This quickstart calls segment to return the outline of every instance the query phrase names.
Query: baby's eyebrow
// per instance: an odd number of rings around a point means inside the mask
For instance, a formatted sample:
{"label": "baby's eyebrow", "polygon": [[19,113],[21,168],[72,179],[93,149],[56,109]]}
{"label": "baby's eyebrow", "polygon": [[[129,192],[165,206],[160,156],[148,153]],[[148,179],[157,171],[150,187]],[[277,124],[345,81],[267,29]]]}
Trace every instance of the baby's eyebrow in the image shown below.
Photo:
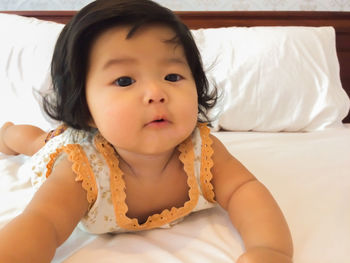
{"label": "baby's eyebrow", "polygon": [[109,60],[105,63],[104,64],[102,68],[104,69],[104,70],[113,65],[123,64],[134,63],[137,61],[136,59],[132,58],[125,57],[127,58],[114,58]]}
{"label": "baby's eyebrow", "polygon": [[[137,59],[129,57],[124,57],[126,58],[114,58],[109,60],[105,63],[104,64],[102,68],[104,70],[110,67],[110,66],[124,64],[137,63]],[[169,58],[165,58],[161,60],[161,63],[164,64],[168,65],[170,64],[187,65],[187,63],[185,59],[181,57],[171,57]]]}
{"label": "baby's eyebrow", "polygon": [[187,64],[186,60],[181,57],[182,58],[178,57],[173,57],[175,58],[165,58],[162,62],[165,64],[176,64],[185,65]]}

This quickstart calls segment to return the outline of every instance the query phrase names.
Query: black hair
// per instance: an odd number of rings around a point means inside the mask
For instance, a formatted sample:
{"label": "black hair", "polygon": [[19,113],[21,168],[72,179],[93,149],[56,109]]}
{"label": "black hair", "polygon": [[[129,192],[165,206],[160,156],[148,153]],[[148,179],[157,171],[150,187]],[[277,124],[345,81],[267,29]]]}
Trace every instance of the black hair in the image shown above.
{"label": "black hair", "polygon": [[90,129],[89,124],[92,118],[87,103],[85,93],[85,87],[88,64],[89,54],[93,41],[101,34],[108,29],[120,25],[130,25],[131,29],[127,37],[131,37],[136,30],[145,24],[160,23],[170,27],[176,34],[176,42],[183,46],[186,58],[195,81],[198,95],[198,122],[210,122],[207,114],[208,110],[215,105],[217,98],[216,89],[209,93],[209,84],[204,72],[199,51],[187,26],[170,10],[150,0],[97,0],[82,8],[63,29],[59,36],[55,47],[51,64],[51,73],[53,88],[53,93],[43,97],[43,104],[45,112],[52,118],[62,122],[74,128],[88,130]]}

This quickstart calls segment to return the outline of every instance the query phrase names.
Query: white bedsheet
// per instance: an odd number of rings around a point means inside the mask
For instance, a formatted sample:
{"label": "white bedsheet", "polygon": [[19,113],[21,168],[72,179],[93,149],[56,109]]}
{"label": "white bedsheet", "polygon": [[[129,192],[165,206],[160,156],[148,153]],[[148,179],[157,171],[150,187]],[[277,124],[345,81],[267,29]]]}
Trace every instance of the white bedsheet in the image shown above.
{"label": "white bedsheet", "polygon": [[[215,133],[228,148],[233,155],[238,159],[269,188],[283,210],[292,231],[295,249],[294,263],[348,263],[350,252],[350,146],[350,124],[341,129],[306,133],[267,133],[245,132],[225,132]],[[243,250],[241,239],[224,211],[218,207],[191,215],[182,222],[170,229],[158,229],[129,234],[95,236],[86,234],[77,229],[64,245],[58,249],[53,262],[153,262],[234,262]],[[25,158],[20,156],[12,157],[0,155],[0,228],[23,209],[32,195],[29,178],[18,178],[17,174]]]}

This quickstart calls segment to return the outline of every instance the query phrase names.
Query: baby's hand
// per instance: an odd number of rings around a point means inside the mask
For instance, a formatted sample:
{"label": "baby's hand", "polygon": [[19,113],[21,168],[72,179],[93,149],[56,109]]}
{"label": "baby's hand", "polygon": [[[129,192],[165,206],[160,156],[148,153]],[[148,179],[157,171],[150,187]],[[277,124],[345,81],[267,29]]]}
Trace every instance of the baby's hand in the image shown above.
{"label": "baby's hand", "polygon": [[9,155],[17,155],[18,153],[12,150],[8,147],[6,145],[4,141],[4,135],[8,127],[15,125],[11,122],[7,122],[1,127],[0,132],[0,152]]}
{"label": "baby's hand", "polygon": [[289,256],[285,254],[271,249],[265,248],[252,248],[243,254],[239,257],[236,263],[291,263],[293,262],[290,256]]}

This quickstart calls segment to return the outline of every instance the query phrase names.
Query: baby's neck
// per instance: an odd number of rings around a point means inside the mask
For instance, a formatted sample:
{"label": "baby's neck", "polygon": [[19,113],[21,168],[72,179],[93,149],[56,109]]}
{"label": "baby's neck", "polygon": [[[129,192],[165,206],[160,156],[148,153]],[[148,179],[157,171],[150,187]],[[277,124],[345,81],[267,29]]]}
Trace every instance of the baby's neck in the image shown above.
{"label": "baby's neck", "polygon": [[124,173],[129,174],[133,176],[137,179],[141,181],[148,181],[157,180],[164,175],[171,165],[174,159],[178,157],[178,153],[177,148],[175,148],[163,153],[151,155],[147,154],[143,154],[133,153],[119,149],[117,150],[119,161],[119,167]]}

